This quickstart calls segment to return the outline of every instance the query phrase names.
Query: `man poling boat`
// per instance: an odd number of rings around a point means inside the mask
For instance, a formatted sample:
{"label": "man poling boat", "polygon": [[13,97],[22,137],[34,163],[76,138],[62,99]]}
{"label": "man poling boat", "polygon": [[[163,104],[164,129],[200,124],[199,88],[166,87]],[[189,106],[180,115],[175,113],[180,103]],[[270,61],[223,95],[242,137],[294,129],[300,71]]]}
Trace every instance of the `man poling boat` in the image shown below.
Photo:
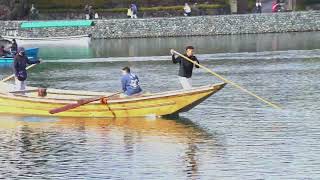
{"label": "man poling boat", "polygon": [[26,71],[27,64],[39,64],[40,62],[39,60],[35,61],[30,61],[26,55],[23,47],[20,47],[18,50],[17,54],[14,58],[14,62],[13,65],[15,77],[16,90],[20,90],[21,91],[25,90],[26,86],[27,74],[27,69]]}
{"label": "man poling boat", "polygon": [[263,102],[276,109],[281,109],[281,107],[265,99],[250,91],[241,86],[234,82],[225,78],[217,73],[214,72],[208,68],[202,65],[201,65],[197,62],[196,62],[188,57],[174,50],[170,50],[172,51],[170,52],[180,56],[181,57],[197,66],[198,66],[218,78],[226,83],[230,84],[235,87],[252,96]]}
{"label": "man poling boat", "polygon": [[[188,89],[192,88],[192,78],[191,80],[193,69],[194,67],[199,68],[199,66],[189,61],[184,60],[184,58],[180,56],[176,57],[173,49],[170,50],[170,51],[172,55],[172,62],[175,64],[179,63],[179,80],[181,84],[184,89]],[[185,56],[186,56],[194,62],[199,63],[198,59],[194,55],[194,47],[192,46],[187,46]]]}

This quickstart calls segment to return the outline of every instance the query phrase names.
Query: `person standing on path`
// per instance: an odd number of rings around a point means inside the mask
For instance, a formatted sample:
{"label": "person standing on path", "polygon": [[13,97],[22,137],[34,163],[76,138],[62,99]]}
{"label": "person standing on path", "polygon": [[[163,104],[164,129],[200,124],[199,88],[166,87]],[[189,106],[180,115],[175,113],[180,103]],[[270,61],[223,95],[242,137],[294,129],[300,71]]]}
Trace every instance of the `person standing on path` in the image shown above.
{"label": "person standing on path", "polygon": [[127,18],[132,18],[133,15],[132,10],[130,5],[127,11]]}
{"label": "person standing on path", "polygon": [[184,10],[184,16],[191,16],[191,8],[188,3],[185,3]]}
{"label": "person standing on path", "polygon": [[261,0],[257,0],[259,1],[256,1],[256,12],[258,13],[262,13],[262,5]]}
{"label": "person standing on path", "polygon": [[94,19],[95,13],[92,6],[89,6],[89,18],[90,20]]}
{"label": "person standing on path", "polygon": [[[175,57],[175,55],[174,50],[171,50],[172,58],[172,62],[175,64],[179,63],[180,67],[179,68],[179,80],[184,90],[185,89],[191,89],[192,87],[192,79],[191,79],[194,67],[199,68],[199,66],[195,65],[182,57]],[[194,48],[193,46],[190,46],[186,47],[186,52],[185,56],[192,60],[193,61],[199,64],[199,63],[198,59],[194,55]]]}
{"label": "person standing on path", "polygon": [[85,19],[88,20],[89,20],[90,16],[89,18],[89,5],[87,4],[84,9],[85,15]]}
{"label": "person standing on path", "polygon": [[138,9],[136,5],[135,4],[131,4],[132,18],[137,19]]}
{"label": "person standing on path", "polygon": [[18,45],[15,39],[12,39],[12,43],[10,49],[12,55],[15,55],[17,53],[18,49]]}

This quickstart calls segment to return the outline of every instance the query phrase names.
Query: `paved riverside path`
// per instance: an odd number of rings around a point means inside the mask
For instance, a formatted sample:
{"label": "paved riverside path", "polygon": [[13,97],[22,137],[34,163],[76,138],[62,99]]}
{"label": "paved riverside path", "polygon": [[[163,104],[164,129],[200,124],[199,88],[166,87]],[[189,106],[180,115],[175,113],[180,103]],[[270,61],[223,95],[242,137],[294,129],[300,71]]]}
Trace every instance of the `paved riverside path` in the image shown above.
{"label": "paved riverside path", "polygon": [[263,0],[261,1],[262,3],[262,13],[268,13],[272,12],[272,4],[273,0]]}

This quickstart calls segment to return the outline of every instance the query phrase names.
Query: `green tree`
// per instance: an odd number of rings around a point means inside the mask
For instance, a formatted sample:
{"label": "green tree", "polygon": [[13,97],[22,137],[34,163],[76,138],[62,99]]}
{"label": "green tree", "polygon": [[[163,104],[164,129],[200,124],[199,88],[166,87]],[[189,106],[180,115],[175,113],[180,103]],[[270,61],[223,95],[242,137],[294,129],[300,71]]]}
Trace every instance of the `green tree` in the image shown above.
{"label": "green tree", "polygon": [[0,0],[0,4],[9,11],[5,12],[1,18],[2,19],[6,19],[13,20],[22,19],[27,17],[29,13],[29,1],[27,0]]}

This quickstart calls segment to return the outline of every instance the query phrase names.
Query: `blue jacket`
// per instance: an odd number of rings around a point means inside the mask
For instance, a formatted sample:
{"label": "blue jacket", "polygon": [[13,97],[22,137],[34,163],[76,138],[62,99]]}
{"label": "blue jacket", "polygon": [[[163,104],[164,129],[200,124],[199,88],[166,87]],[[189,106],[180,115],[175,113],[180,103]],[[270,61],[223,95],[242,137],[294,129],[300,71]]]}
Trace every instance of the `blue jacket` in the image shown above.
{"label": "blue jacket", "polygon": [[139,84],[139,78],[135,74],[129,73],[125,75],[124,74],[121,80],[122,84],[122,89],[125,94],[129,96],[133,95],[134,94],[140,93],[142,90]]}

